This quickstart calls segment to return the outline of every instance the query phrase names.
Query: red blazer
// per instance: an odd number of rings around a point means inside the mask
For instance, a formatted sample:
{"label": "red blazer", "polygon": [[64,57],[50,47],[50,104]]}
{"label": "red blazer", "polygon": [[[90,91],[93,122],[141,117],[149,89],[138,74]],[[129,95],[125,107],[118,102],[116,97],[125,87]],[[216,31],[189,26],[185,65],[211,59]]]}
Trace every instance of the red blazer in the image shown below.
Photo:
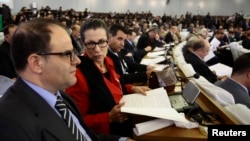
{"label": "red blazer", "polygon": [[[91,107],[90,106],[90,97],[89,99],[90,94],[87,81],[84,75],[79,68],[77,68],[76,75],[77,79],[77,83],[67,89],[66,90],[66,91],[76,102],[79,108],[84,120],[88,126],[92,128],[94,130],[101,133],[109,133],[109,112],[94,114],[89,114],[88,112]],[[122,98],[123,94],[120,84],[119,79],[120,76],[115,72],[114,65],[112,61],[109,57],[106,57],[104,62],[109,72],[110,78],[110,80],[106,79],[106,78],[107,77],[103,76],[106,86],[107,85],[111,92],[115,102],[119,103],[120,99]],[[127,90],[131,93],[131,91],[132,85],[126,85]],[[102,72],[99,69],[100,73]],[[89,68],[84,68],[87,69]]]}

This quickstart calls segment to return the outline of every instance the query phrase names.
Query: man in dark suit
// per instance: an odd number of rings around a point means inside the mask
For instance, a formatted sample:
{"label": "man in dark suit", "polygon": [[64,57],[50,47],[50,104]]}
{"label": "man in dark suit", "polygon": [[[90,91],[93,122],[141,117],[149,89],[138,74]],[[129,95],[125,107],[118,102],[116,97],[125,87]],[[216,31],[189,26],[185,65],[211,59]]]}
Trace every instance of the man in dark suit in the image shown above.
{"label": "man in dark suit", "polygon": [[126,63],[131,64],[137,62],[135,63],[140,63],[141,60],[143,56],[145,56],[147,53],[147,51],[143,49],[144,50],[137,50],[136,45],[135,47],[134,41],[136,37],[136,32],[130,29],[127,32],[127,39],[125,41],[124,47],[122,48],[120,52],[122,56],[126,62]]}
{"label": "man in dark suit", "polygon": [[[14,64],[19,76],[13,85],[8,89],[0,100],[0,140],[3,141],[78,141],[117,141],[122,138],[116,136],[96,134],[89,128],[85,124],[82,120],[81,116],[77,107],[70,97],[65,94],[63,90],[68,87],[76,83],[76,79],[75,75],[76,67],[81,61],[76,55],[73,49],[70,38],[63,25],[52,19],[38,18],[22,24],[18,27],[12,41],[12,53]],[[60,108],[60,105],[65,107]]]}
{"label": "man in dark suit", "polygon": [[232,74],[231,78],[227,78],[226,80],[222,81],[218,81],[214,84],[226,90],[232,94],[235,100],[235,103],[238,103],[246,105],[249,109],[250,107],[250,99],[249,95],[250,87],[250,76],[249,78],[250,70],[249,72],[250,66],[250,53],[245,53],[237,58],[234,63],[233,68]]}
{"label": "man in dark suit", "polygon": [[109,44],[108,56],[112,59],[115,65],[115,68],[118,74],[124,79],[124,83],[126,84],[131,83],[143,82],[147,82],[148,75],[153,71],[154,67],[155,66],[148,65],[144,65],[137,63],[133,62],[135,63],[128,64],[126,63],[120,54],[120,52],[124,45],[124,41],[125,41],[127,35],[126,34],[127,30],[122,26],[118,24],[115,24],[111,26],[109,30],[110,31],[109,40],[108,44]]}
{"label": "man in dark suit", "polygon": [[81,54],[83,49],[82,44],[80,40],[80,25],[76,24],[74,24],[73,26],[72,24],[71,30],[72,28],[72,32],[70,36],[71,38],[72,44],[75,50],[80,54]]}
{"label": "man in dark suit", "polygon": [[175,42],[175,40],[176,36],[175,38],[177,31],[177,27],[175,26],[171,26],[169,31],[165,36],[165,37],[164,41],[168,44]]}
{"label": "man in dark suit", "polygon": [[159,41],[156,39],[157,35],[158,33],[159,35],[159,28],[155,26],[154,26],[150,28],[149,31],[146,32],[142,34],[138,40],[137,45],[137,50],[145,50],[147,52],[152,51],[155,47],[159,46],[157,47],[163,46],[163,43]]}
{"label": "man in dark suit", "polygon": [[208,53],[210,49],[210,46],[207,40],[201,39],[197,38],[193,38],[188,41],[185,47],[186,48],[183,52],[183,56],[184,56],[186,62],[191,64],[196,72],[203,76],[204,77],[209,81],[212,83],[216,82],[218,79],[215,73],[210,70],[207,64],[206,64],[203,59]]}
{"label": "man in dark suit", "polygon": [[12,39],[12,37],[16,29],[16,25],[12,24],[8,24],[10,25],[6,25],[3,29],[4,36],[4,40],[2,44],[0,46],[0,65],[1,63],[0,71],[0,75],[3,75],[10,78],[11,79],[16,78],[17,75],[16,74],[14,67],[14,65],[11,58],[10,52],[11,48],[10,44]]}

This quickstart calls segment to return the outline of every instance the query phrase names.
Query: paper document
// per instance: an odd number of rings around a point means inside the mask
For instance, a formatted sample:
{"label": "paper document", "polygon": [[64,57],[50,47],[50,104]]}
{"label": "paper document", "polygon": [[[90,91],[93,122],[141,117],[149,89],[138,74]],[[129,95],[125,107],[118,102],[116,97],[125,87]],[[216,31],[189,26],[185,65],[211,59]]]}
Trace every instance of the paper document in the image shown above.
{"label": "paper document", "polygon": [[153,58],[157,57],[161,55],[164,55],[165,53],[164,49],[163,51],[152,52],[148,52],[146,55],[146,57]]}
{"label": "paper document", "polygon": [[152,59],[148,58],[143,58],[140,63],[141,64],[147,65],[156,64],[161,62],[167,59],[163,56],[159,56]]}
{"label": "paper document", "polygon": [[138,136],[154,131],[170,126],[174,124],[174,122],[170,120],[162,119],[155,119],[153,120],[141,123],[136,124],[134,130],[133,128],[134,133]]}
{"label": "paper document", "polygon": [[230,67],[221,63],[217,63],[217,64],[210,66],[209,67],[210,70],[215,72],[217,76],[221,76],[226,75],[230,77],[231,77],[232,71],[232,67]]}
{"label": "paper document", "polygon": [[155,65],[153,66],[155,66],[154,71],[161,71],[166,68],[170,66],[169,65],[157,64]]}
{"label": "paper document", "polygon": [[153,50],[153,52],[164,51],[165,49],[165,47],[155,47]]}
{"label": "paper document", "polygon": [[218,46],[219,48],[220,42],[217,38],[214,37],[210,43],[211,46],[210,47],[212,51],[216,51],[217,49]]}
{"label": "paper document", "polygon": [[[133,128],[134,133],[138,136],[152,132],[163,128],[168,127],[172,125],[175,125],[177,127],[184,128],[188,129],[197,128],[199,127],[199,123],[195,122],[191,122],[187,120],[186,121],[188,122],[183,122],[175,121],[164,119],[155,119],[153,120],[152,120],[136,124],[135,127],[136,128]],[[184,113],[179,113],[181,117],[182,116],[185,117]]]}
{"label": "paper document", "polygon": [[214,52],[210,49],[209,53],[205,56],[203,60],[206,62],[213,58],[214,56],[215,58],[215,56]]}
{"label": "paper document", "polygon": [[132,94],[124,95],[120,101],[120,103],[123,102],[125,102],[125,104],[122,108],[121,106],[121,112],[136,114],[154,117],[159,118],[166,119],[183,122],[187,122],[187,119],[186,121],[185,117],[179,115],[179,114],[176,110],[172,108],[166,91],[163,87],[155,89],[146,92],[147,95],[146,96],[141,94]]}
{"label": "paper document", "polygon": [[215,57],[214,51],[216,51],[218,46],[219,46],[220,42],[218,39],[214,37],[210,43],[210,50],[208,54],[204,57],[204,61],[206,62],[214,57]]}

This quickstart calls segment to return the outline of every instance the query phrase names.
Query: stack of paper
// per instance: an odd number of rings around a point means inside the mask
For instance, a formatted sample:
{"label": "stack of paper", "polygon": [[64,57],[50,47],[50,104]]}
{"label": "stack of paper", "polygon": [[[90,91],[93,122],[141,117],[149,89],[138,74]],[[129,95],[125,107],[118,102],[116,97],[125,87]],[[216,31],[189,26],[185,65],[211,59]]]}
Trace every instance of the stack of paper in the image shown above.
{"label": "stack of paper", "polygon": [[228,75],[226,76],[231,77],[232,71],[232,67],[230,67],[221,63],[218,63],[209,67],[210,70],[215,72],[217,76],[221,76]]}

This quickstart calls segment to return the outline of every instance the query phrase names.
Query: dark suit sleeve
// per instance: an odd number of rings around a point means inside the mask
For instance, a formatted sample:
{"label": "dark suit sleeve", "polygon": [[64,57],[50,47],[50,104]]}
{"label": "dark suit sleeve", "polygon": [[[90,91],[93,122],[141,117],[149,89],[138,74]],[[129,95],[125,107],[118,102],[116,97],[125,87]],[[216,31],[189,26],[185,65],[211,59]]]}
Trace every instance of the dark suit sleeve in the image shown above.
{"label": "dark suit sleeve", "polygon": [[138,41],[137,45],[137,49],[140,50],[144,50],[144,48],[150,45],[149,41],[149,37],[148,39],[147,35],[143,34],[143,36],[142,34]]}
{"label": "dark suit sleeve", "polygon": [[23,131],[23,130],[14,125],[14,122],[2,117],[0,117],[0,141],[31,141],[33,140],[29,138]]}
{"label": "dark suit sleeve", "polygon": [[138,83],[142,82],[146,82],[148,77],[146,73],[144,72],[139,72],[137,73],[124,74],[120,77],[123,77],[125,84]]}
{"label": "dark suit sleeve", "polygon": [[166,35],[164,40],[166,43],[170,43],[174,41],[172,36],[170,32],[169,31]]}
{"label": "dark suit sleeve", "polygon": [[126,65],[128,65],[128,72],[130,73],[141,72],[145,72],[147,69],[147,65],[145,65],[137,63],[131,63]]}

